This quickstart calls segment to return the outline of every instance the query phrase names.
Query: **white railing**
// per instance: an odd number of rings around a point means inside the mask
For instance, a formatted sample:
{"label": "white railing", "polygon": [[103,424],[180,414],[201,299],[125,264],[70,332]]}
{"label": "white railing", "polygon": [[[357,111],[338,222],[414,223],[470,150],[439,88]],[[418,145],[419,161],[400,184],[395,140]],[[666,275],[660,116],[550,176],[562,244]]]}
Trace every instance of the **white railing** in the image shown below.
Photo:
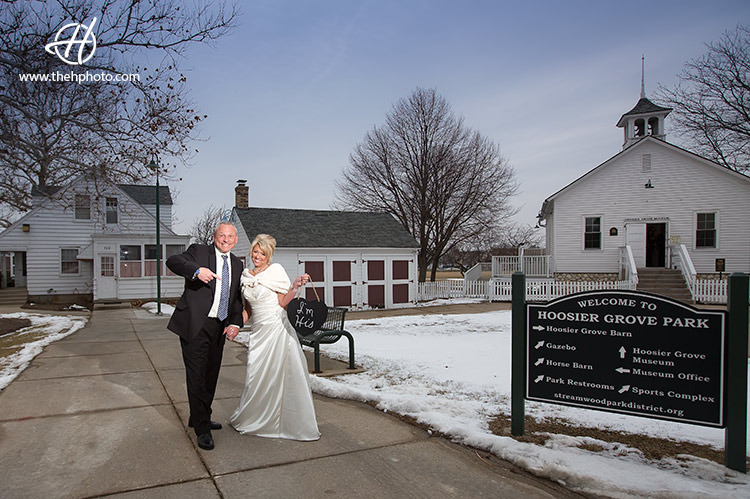
{"label": "white railing", "polygon": [[[693,264],[686,247],[683,243],[672,247],[676,250],[672,252],[672,262],[673,264],[677,263],[685,281],[690,291],[694,301],[700,301],[696,297],[696,271]],[[724,296],[724,302],[726,302],[726,290]]]}
{"label": "white railing", "polygon": [[698,303],[716,303],[727,304],[727,280],[696,279],[694,283],[694,289],[692,290],[693,300]]}
{"label": "white railing", "polygon": [[518,271],[524,272],[528,276],[541,276],[548,277],[552,275],[551,260],[551,255],[531,255],[527,256],[493,256],[492,263],[492,278],[509,277],[514,273]]}
{"label": "white railing", "polygon": [[[418,289],[419,293],[418,300],[423,301],[441,298],[485,298],[491,301],[512,301],[512,286],[511,279],[496,279],[491,281],[469,281],[451,280],[419,283]],[[601,281],[591,282],[555,281],[551,279],[526,279],[526,301],[547,301],[570,294],[579,292],[604,289],[616,289],[635,290],[635,285],[628,281]]]}
{"label": "white railing", "polygon": [[620,263],[619,261],[620,272],[619,279],[628,281],[632,285],[632,289],[636,289],[638,282],[638,273],[631,247],[628,245],[620,248]]}
{"label": "white railing", "polygon": [[[556,298],[570,294],[586,291],[610,289],[624,289],[626,290],[635,289],[634,285],[627,281],[601,281],[587,282],[583,281],[579,282],[575,281],[556,281],[549,279],[526,279],[526,301],[549,301]],[[511,301],[512,284],[510,280],[497,280],[491,282],[491,295],[490,300],[495,301]]]}
{"label": "white railing", "polygon": [[521,261],[520,257],[514,256],[493,256],[492,261],[492,272],[493,278],[500,277],[507,277],[512,276],[513,273],[520,271],[521,265]]}

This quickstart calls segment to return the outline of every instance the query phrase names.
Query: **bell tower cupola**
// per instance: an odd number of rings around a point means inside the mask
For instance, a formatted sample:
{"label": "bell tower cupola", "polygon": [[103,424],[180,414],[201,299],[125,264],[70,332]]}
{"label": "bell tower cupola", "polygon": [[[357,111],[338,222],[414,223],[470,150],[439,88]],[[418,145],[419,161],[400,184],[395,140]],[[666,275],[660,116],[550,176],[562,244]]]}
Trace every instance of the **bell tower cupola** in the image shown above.
{"label": "bell tower cupola", "polygon": [[671,112],[672,108],[661,107],[651,102],[645,95],[644,72],[645,59],[642,55],[642,73],[640,99],[633,109],[622,115],[616,126],[624,129],[624,137],[623,150],[637,142],[646,136],[651,136],[665,141],[666,136],[664,122],[667,115]]}

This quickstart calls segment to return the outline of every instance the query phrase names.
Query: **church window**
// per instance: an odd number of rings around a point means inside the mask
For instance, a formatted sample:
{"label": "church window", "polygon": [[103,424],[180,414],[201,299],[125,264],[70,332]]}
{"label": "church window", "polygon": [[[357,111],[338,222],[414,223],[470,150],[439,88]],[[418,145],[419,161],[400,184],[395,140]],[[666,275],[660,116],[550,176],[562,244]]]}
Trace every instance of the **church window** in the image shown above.
{"label": "church window", "polygon": [[716,248],[716,213],[696,213],[696,248]]}
{"label": "church window", "polygon": [[658,135],[658,119],[659,118],[653,117],[648,120],[648,135]]}
{"label": "church window", "polygon": [[584,249],[601,249],[601,217],[585,217],[584,228]]}
{"label": "church window", "polygon": [[650,172],[651,170],[651,154],[643,154],[642,159],[642,172]]}

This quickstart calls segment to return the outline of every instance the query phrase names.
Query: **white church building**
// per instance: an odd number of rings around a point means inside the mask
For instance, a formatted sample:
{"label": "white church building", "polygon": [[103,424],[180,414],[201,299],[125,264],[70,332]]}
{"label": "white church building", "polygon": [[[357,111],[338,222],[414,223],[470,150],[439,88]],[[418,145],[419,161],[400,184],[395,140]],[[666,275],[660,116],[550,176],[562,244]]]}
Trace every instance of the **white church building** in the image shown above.
{"label": "white church building", "polygon": [[664,122],[672,109],[656,105],[646,98],[642,85],[640,100],[631,110],[622,115],[616,125],[624,130],[624,141],[621,151],[546,198],[538,215],[540,225],[544,227],[549,263],[556,280],[621,280],[629,260],[636,269],[658,268],[683,270],[686,281],[718,279],[728,273],[750,271],[750,178],[667,142]]}

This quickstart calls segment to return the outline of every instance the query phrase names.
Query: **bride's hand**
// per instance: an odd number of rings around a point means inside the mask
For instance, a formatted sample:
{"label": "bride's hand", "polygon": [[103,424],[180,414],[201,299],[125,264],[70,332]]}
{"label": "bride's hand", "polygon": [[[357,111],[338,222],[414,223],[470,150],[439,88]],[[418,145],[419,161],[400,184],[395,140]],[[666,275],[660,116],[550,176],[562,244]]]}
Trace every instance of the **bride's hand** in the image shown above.
{"label": "bride's hand", "polygon": [[293,286],[293,288],[295,291],[297,290],[305,284],[309,279],[310,278],[308,274],[304,274],[299,276],[295,279]]}

